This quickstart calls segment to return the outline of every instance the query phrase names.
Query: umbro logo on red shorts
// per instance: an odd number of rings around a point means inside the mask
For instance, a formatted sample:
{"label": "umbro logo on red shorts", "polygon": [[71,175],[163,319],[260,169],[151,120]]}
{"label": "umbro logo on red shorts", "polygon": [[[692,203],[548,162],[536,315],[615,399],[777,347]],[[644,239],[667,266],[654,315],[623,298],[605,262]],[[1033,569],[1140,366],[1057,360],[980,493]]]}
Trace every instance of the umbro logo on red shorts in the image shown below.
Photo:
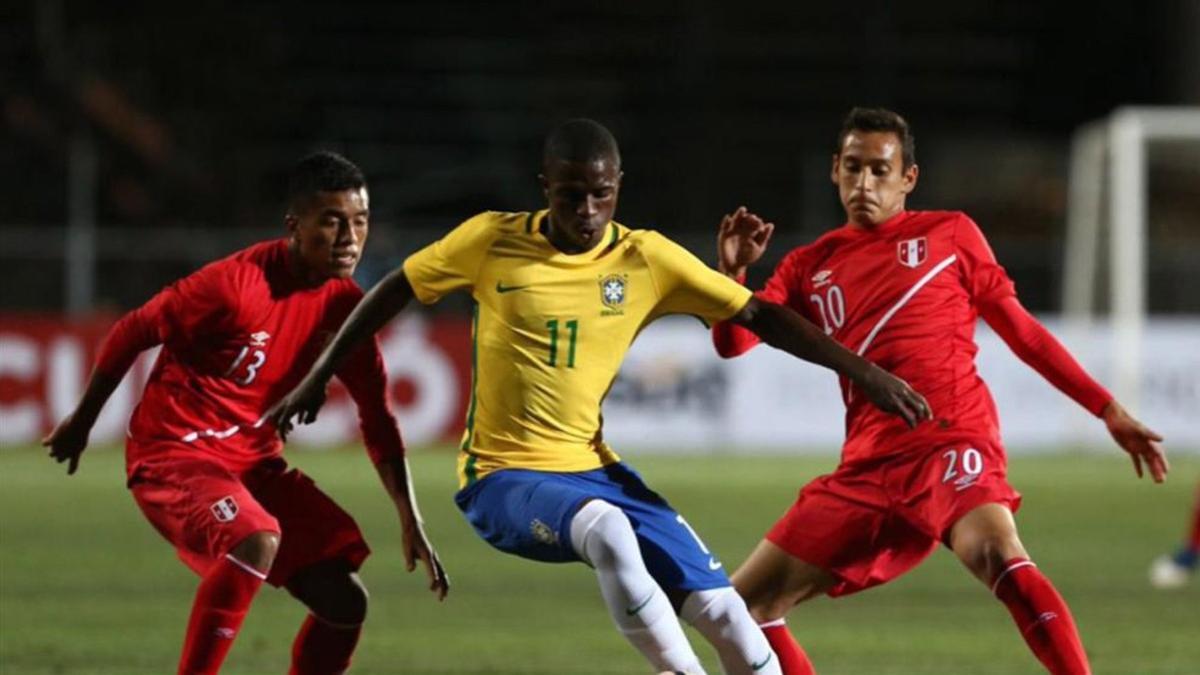
{"label": "umbro logo on red shorts", "polygon": [[235,519],[238,512],[238,507],[236,501],[230,496],[226,496],[211,505],[210,508],[215,518],[220,522],[229,522]]}

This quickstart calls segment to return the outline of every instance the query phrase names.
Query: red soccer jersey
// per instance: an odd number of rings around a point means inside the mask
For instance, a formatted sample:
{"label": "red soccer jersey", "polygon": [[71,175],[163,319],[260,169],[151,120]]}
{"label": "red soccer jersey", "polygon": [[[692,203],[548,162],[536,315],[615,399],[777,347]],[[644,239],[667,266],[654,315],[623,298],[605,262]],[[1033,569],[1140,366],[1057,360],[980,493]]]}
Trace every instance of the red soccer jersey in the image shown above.
{"label": "red soccer jersey", "polygon": [[[840,382],[847,411],[843,463],[889,455],[917,445],[946,440],[976,439],[1001,444],[995,404],[976,370],[974,333],[980,306],[1001,305],[1016,294],[1013,283],[996,260],[978,226],[962,212],[904,211],[870,231],[846,225],[788,253],[758,296],[793,308],[845,346],[905,380],[928,399],[935,418],[910,431],[900,418],[880,411],[842,377]],[[757,335],[727,322],[713,329],[718,352],[727,357],[741,353],[758,343]],[[1063,352],[1067,365],[1046,368],[1069,370],[1066,380],[1080,391],[1090,408],[1107,395]]]}
{"label": "red soccer jersey", "polygon": [[[160,441],[210,456],[236,473],[283,451],[274,427],[261,419],[269,407],[297,384],[364,293],[352,280],[330,279],[314,287],[300,282],[291,268],[291,255],[285,239],[259,243],[204,267],[167,288],[116,324],[101,350],[96,369],[117,376],[123,375],[138,352],[161,342],[163,347],[130,422],[127,467],[131,475],[141,461],[164,445]],[[396,423],[387,406],[385,368],[376,342],[372,341],[349,357],[338,373],[357,404],[367,450],[375,460],[402,454],[403,448]]]}

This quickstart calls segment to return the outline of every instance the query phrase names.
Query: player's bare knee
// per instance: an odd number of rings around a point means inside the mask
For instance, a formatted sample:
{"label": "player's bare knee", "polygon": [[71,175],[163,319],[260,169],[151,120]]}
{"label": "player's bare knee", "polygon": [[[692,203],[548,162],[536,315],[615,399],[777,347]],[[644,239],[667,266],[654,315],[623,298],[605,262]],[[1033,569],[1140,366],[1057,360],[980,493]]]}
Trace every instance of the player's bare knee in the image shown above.
{"label": "player's bare knee", "polygon": [[1004,568],[1009,560],[1018,557],[1025,557],[1025,551],[1015,533],[1003,532],[981,532],[969,537],[960,537],[954,547],[954,551],[966,567],[980,580],[987,584]]}
{"label": "player's bare knee", "polygon": [[792,595],[785,596],[781,595],[773,598],[769,598],[752,606],[748,605],[751,615],[757,623],[761,624],[783,618],[802,600]]}
{"label": "player's bare knee", "polygon": [[735,580],[734,587],[745,602],[748,610],[756,622],[761,623],[772,621],[785,617],[796,605],[820,594],[823,590],[815,583],[805,585],[801,587],[784,588],[780,585],[772,586],[759,586],[755,588],[739,586]]}
{"label": "player's bare knee", "polygon": [[241,562],[263,572],[269,571],[277,554],[280,543],[280,533],[265,530],[253,533],[242,540],[229,551],[229,555]]}
{"label": "player's bare knee", "polygon": [[764,605],[768,595],[756,584],[751,583],[745,576],[740,577],[736,572],[731,578],[731,582],[736,592],[742,597],[746,604],[748,609],[756,620],[761,620],[758,614],[758,610]]}
{"label": "player's bare knee", "polygon": [[959,520],[950,531],[949,543],[951,548],[969,570],[985,584],[990,584],[995,575],[1000,572],[1008,561],[1014,558],[1027,556],[1017,534],[1016,526],[1011,511],[1004,505],[992,503],[977,507]]}
{"label": "player's bare knee", "polygon": [[734,588],[743,599],[752,617],[759,623],[779,618],[775,613],[777,604],[774,592],[760,584],[751,584],[744,578],[739,578],[736,574],[732,580]]}

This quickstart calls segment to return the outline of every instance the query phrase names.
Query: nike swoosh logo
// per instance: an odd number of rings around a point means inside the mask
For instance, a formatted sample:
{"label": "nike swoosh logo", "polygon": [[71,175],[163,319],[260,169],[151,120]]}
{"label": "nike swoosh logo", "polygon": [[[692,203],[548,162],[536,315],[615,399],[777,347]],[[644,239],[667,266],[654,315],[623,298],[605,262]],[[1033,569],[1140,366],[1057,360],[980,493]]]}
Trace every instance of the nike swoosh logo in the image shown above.
{"label": "nike swoosh logo", "polygon": [[651,593],[648,597],[635,607],[625,609],[628,616],[633,616],[637,614],[642,609],[653,599],[655,593]]}
{"label": "nike swoosh logo", "polygon": [[765,667],[771,660],[772,654],[769,653],[761,662],[753,663],[750,664],[753,671],[758,671]]}
{"label": "nike swoosh logo", "polygon": [[710,557],[708,564],[709,570],[716,570],[722,568],[723,564],[719,562],[714,558]]}
{"label": "nike swoosh logo", "polygon": [[524,289],[529,287],[528,285],[512,286],[504,286],[502,281],[498,281],[496,287],[496,291],[501,294]]}

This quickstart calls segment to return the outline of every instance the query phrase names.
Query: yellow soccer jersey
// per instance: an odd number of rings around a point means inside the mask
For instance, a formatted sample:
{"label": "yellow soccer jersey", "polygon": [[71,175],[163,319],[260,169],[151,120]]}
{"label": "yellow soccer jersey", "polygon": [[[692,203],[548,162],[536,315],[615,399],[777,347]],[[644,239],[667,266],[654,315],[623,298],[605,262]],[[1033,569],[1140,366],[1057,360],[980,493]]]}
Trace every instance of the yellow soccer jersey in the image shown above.
{"label": "yellow soccer jersey", "polygon": [[540,231],[546,211],[531,213],[484,212],[468,220],[441,239],[407,258],[403,269],[419,300],[430,305],[452,290],[467,289],[475,300],[472,395],[458,464],[460,485],[467,485],[497,469],[514,468],[559,472],[588,471],[619,460],[602,439],[601,405],[636,334],[651,321],[666,314],[692,314],[709,323],[731,318],[751,299],[750,291],[706,266],[689,252],[653,230],[632,230],[611,221],[602,243],[589,252],[571,255],[557,251]]}

